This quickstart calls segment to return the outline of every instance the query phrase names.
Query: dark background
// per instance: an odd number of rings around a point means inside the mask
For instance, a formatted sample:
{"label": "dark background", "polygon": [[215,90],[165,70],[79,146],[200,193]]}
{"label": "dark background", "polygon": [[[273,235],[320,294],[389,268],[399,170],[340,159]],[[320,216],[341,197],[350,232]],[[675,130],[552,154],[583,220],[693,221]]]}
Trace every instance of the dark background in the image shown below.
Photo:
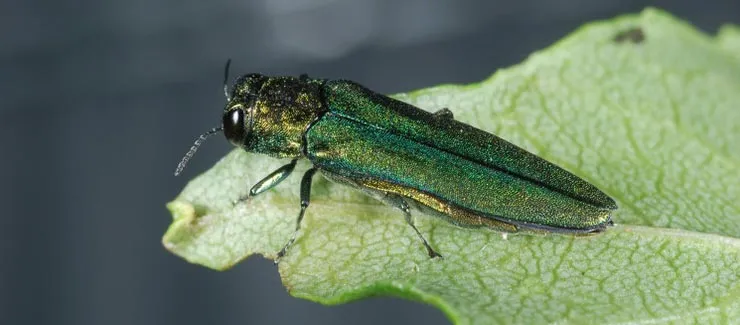
{"label": "dark background", "polygon": [[333,324],[447,324],[442,312],[421,304],[393,298],[375,298],[331,308],[289,297],[272,262],[255,256],[223,274],[188,263],[166,252],[159,241],[171,219],[163,205],[176,195],[188,179],[208,168],[231,148],[223,139],[211,140],[194,159],[183,177],[172,177],[173,169],[196,135],[220,123],[222,67],[226,58],[233,57],[232,74],[256,72],[354,79],[380,92],[393,93],[444,83],[468,83],[483,79],[499,68],[521,62],[530,52],[547,46],[585,22],[638,11],[648,5],[659,6],[713,34],[722,22],[740,23],[740,1],[649,1],[533,0],[505,1],[413,0],[338,1],[334,0],[99,1],[5,0],[0,3],[0,239],[0,324],[275,324],[300,323]]}

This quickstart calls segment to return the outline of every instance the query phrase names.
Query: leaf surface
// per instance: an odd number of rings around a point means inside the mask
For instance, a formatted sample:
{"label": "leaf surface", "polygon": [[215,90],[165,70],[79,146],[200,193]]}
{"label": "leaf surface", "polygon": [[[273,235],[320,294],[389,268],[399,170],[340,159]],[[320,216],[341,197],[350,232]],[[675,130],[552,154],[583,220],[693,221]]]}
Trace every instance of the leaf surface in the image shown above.
{"label": "leaf surface", "polygon": [[[448,106],[459,120],[498,135],[565,168],[596,185],[617,200],[620,209],[612,216],[617,225],[601,235],[582,237],[562,235],[504,235],[484,229],[476,230],[458,228],[431,216],[415,213],[418,227],[445,258],[431,260],[400,212],[346,187],[315,176],[311,204],[296,242],[278,268],[291,295],[327,304],[338,304],[368,296],[388,294],[423,301],[439,307],[457,324],[634,323],[727,323],[740,317],[740,159],[740,28],[724,26],[717,38],[711,38],[660,10],[648,9],[642,13],[586,25],[549,48],[536,53],[519,65],[499,71],[486,81],[466,86],[444,85],[395,97],[431,111]],[[234,150],[208,171],[193,180],[168,207],[175,219],[162,240],[167,249],[191,262],[222,270],[255,253],[273,258],[291,234],[299,208],[298,190],[301,172],[308,168],[308,162],[300,164],[294,175],[274,189],[241,204],[231,205],[252,184],[286,162]],[[618,38],[620,32],[641,30],[642,38]]]}

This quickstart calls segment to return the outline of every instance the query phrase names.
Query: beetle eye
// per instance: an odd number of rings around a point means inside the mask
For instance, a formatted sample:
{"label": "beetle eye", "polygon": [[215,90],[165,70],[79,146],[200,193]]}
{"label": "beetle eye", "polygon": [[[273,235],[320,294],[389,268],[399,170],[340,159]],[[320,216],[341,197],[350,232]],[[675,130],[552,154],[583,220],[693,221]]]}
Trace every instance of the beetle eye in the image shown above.
{"label": "beetle eye", "polygon": [[233,145],[237,146],[241,146],[245,140],[246,132],[244,121],[244,111],[241,109],[235,109],[225,113],[223,117],[223,125],[224,133],[226,137]]}

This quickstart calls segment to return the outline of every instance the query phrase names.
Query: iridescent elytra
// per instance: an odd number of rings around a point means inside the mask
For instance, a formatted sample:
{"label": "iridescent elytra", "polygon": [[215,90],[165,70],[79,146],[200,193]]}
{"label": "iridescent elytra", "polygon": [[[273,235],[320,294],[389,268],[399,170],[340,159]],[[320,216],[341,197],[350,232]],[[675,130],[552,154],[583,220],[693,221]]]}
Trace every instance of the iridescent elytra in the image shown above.
{"label": "iridescent elytra", "polygon": [[449,109],[443,108],[433,113],[375,92],[349,80],[333,80],[286,76],[270,77],[259,74],[248,74],[238,78],[230,91],[227,84],[229,63],[224,78],[224,90],[227,100],[222,119],[222,125],[201,135],[180,163],[175,174],[179,174],[200,145],[208,136],[222,131],[232,144],[247,151],[291,160],[255,184],[240,200],[258,195],[274,187],[290,175],[299,159],[306,159],[313,165],[303,175],[300,187],[300,209],[293,234],[277,255],[276,262],[284,255],[295,240],[305,212],[309,205],[312,179],[317,171],[330,180],[358,189],[400,210],[406,221],[419,237],[430,257],[442,257],[430,245],[414,224],[411,208],[424,211],[462,227],[484,227],[503,232],[535,231],[580,234],[600,232],[612,224],[610,215],[617,207],[615,201],[593,185],[565,170],[497,136],[456,120]]}

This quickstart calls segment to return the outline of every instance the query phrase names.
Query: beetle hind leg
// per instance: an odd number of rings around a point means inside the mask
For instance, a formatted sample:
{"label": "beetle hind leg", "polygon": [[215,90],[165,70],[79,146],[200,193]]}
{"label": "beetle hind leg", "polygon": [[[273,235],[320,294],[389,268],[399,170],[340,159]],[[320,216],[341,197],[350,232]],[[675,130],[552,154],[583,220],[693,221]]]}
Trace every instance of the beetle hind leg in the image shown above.
{"label": "beetle hind leg", "polygon": [[425,247],[430,258],[434,258],[437,257],[442,258],[443,256],[433,249],[425,238],[415,225],[411,213],[410,208],[408,204],[401,196],[395,194],[387,193],[385,194],[384,201],[393,206],[400,209],[404,214],[405,219],[407,224],[413,229],[422,242]]}
{"label": "beetle hind leg", "polygon": [[454,119],[454,114],[447,108],[442,108],[433,113],[434,116],[438,118],[445,119]]}

